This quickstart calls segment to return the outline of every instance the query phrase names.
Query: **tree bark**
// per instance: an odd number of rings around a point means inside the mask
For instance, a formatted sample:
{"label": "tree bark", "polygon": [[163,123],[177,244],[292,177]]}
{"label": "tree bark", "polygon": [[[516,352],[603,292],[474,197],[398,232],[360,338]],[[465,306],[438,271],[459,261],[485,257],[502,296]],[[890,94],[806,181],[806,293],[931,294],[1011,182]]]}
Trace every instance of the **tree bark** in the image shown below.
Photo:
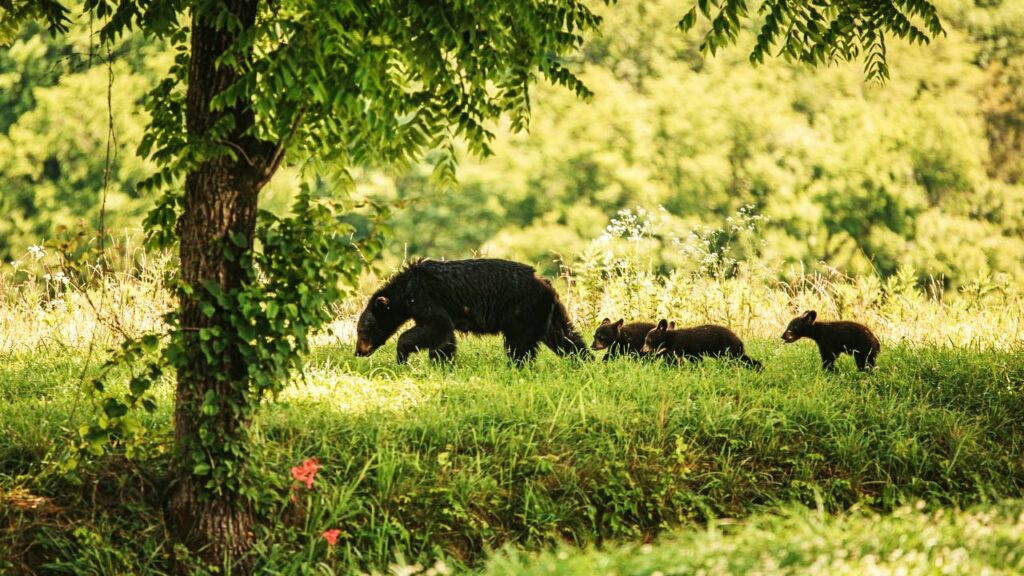
{"label": "tree bark", "polygon": [[[209,565],[222,566],[236,573],[251,573],[251,561],[245,557],[252,544],[253,513],[251,503],[230,484],[212,490],[205,486],[206,477],[198,479],[193,474],[197,453],[214,464],[233,458],[235,469],[245,471],[245,450],[217,451],[208,440],[204,446],[199,432],[225,442],[223,446],[247,439],[249,420],[230,407],[247,403],[246,369],[230,334],[234,333],[223,313],[205,316],[195,296],[181,292],[179,317],[184,359],[178,370],[174,417],[176,486],[168,502],[169,526],[179,542],[186,543],[193,556]],[[201,295],[205,282],[213,282],[226,292],[239,287],[247,276],[241,259],[225,257],[225,247],[232,246],[232,238],[244,240],[243,250],[252,246],[257,210],[257,198],[267,161],[275,147],[243,135],[254,123],[254,115],[248,107],[240,106],[214,112],[210,106],[212,98],[236,81],[236,73],[228,66],[217,66],[216,61],[237,40],[238,28],[215,28],[209,11],[194,6],[191,33],[191,56],[186,105],[186,124],[190,139],[202,139],[221,118],[231,115],[234,127],[225,144],[235,151],[234,157],[223,155],[201,163],[186,176],[183,210],[179,223],[181,280]],[[223,3],[244,29],[255,25],[258,0],[230,0]],[[206,358],[200,348],[199,329],[219,326],[226,347],[212,359]],[[216,393],[221,408],[215,416],[201,416],[201,408],[209,390]],[[188,570],[180,562],[178,570]]]}

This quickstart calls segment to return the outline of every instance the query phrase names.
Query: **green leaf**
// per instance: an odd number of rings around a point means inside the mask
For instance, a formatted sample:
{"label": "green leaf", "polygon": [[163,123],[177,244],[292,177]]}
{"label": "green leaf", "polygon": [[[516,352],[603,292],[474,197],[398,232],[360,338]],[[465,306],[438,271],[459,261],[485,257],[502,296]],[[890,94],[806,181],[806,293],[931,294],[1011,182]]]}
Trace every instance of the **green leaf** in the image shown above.
{"label": "green leaf", "polygon": [[136,397],[141,397],[151,386],[152,382],[145,378],[136,376],[129,380],[129,388],[132,395]]}
{"label": "green leaf", "polygon": [[114,398],[107,398],[103,404],[104,413],[110,418],[119,418],[128,413],[128,406]]}
{"label": "green leaf", "polygon": [[201,312],[207,317],[211,317],[216,313],[216,308],[213,303],[206,301],[202,301],[200,305]]}

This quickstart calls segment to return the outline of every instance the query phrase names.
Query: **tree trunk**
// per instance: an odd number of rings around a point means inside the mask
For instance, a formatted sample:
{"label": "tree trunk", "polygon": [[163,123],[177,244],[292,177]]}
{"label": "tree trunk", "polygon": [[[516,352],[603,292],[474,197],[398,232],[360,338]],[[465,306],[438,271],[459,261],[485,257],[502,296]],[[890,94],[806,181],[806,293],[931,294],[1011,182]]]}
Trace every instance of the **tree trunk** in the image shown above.
{"label": "tree trunk", "polygon": [[[251,247],[255,228],[258,195],[267,158],[274,147],[242,135],[255,123],[251,109],[241,106],[215,112],[209,108],[212,98],[236,81],[236,73],[227,66],[216,66],[216,61],[237,39],[238,29],[214,27],[212,9],[193,7],[191,57],[187,96],[186,123],[190,139],[202,138],[216,122],[225,116],[233,116],[234,128],[226,144],[236,152],[235,158],[224,155],[201,163],[186,176],[183,212],[179,223],[181,280],[195,292],[180,294],[180,324],[184,358],[178,368],[174,418],[176,485],[169,501],[169,524],[176,538],[187,545],[193,556],[211,565],[229,567],[234,573],[250,573],[252,566],[246,555],[252,543],[252,504],[239,492],[237,483],[220,483],[215,475],[214,489],[205,485],[211,476],[194,476],[195,465],[205,460],[215,467],[229,460],[241,478],[245,468],[245,450],[236,448],[248,439],[248,412],[229,408],[247,404],[246,366],[241,362],[228,320],[218,311],[210,318],[202,312],[198,300],[207,282],[213,282],[226,292],[239,287],[247,275],[240,258],[225,258],[225,248],[232,245],[232,239],[244,239],[242,250]],[[230,0],[224,3],[245,29],[255,24],[257,0]],[[224,349],[208,360],[200,348],[199,329],[219,327]],[[215,393],[220,410],[213,416],[201,414],[201,408],[210,390]]]}

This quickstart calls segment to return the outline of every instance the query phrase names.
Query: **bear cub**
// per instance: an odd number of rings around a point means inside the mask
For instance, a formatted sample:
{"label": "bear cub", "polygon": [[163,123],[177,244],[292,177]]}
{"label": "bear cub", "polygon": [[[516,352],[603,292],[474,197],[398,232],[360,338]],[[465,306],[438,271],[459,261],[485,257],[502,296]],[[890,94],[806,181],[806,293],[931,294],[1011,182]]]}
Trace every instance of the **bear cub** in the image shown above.
{"label": "bear cub", "polygon": [[594,334],[594,340],[591,348],[596,351],[608,349],[603,359],[606,361],[620,355],[639,357],[647,334],[654,328],[655,324],[647,322],[636,322],[624,325],[624,319],[620,319],[616,322],[611,322],[609,318],[604,318]]}
{"label": "bear cub", "polygon": [[841,354],[846,353],[852,355],[860,371],[875,367],[876,358],[880,350],[880,342],[867,327],[859,323],[848,321],[816,322],[816,311],[810,310],[792,320],[781,337],[787,344],[806,337],[816,342],[821,356],[823,369],[830,371],[835,370],[835,362]]}
{"label": "bear cub", "polygon": [[673,361],[682,358],[693,361],[700,361],[704,356],[731,358],[743,362],[747,367],[758,370],[762,369],[762,364],[746,355],[743,343],[736,334],[726,327],[715,325],[704,325],[676,330],[674,323],[670,324],[663,318],[655,328],[646,335],[644,345],[641,350],[645,354],[652,353]]}

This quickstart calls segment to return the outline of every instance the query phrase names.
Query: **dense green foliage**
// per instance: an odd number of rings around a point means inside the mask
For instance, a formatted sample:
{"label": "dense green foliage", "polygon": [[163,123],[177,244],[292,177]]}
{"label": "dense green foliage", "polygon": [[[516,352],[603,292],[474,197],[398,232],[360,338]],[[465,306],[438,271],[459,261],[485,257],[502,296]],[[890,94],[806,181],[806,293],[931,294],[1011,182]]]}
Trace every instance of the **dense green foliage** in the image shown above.
{"label": "dense green foliage", "polygon": [[[159,43],[147,42],[136,35],[112,46],[109,52],[90,37],[87,21],[59,40],[50,37],[40,25],[29,25],[10,49],[0,51],[0,194],[0,210],[5,216],[0,223],[0,250],[5,257],[55,236],[56,227],[75,228],[81,219],[90,228],[96,228],[103,193],[108,126],[112,122],[116,139],[111,150],[106,225],[116,230],[138,225],[150,202],[136,189],[136,183],[153,171],[153,166],[133,154],[148,118],[141,111],[141,99],[165,70],[170,56]],[[115,87],[111,94],[111,115],[108,119],[108,72],[114,75]]]}
{"label": "dense green foliage", "polygon": [[[531,549],[554,542],[589,543],[648,538],[670,527],[714,517],[740,517],[794,501],[836,512],[853,505],[884,511],[922,498],[931,507],[963,505],[1021,493],[1023,365],[1018,354],[960,349],[886,347],[877,373],[860,377],[846,361],[838,378],[822,374],[812,344],[783,346],[775,341],[749,340],[750,354],[766,362],[760,375],[718,360],[683,369],[622,361],[573,365],[545,352],[526,372],[507,365],[496,338],[466,339],[456,365],[436,368],[420,357],[404,368],[393,366],[393,343],[369,359],[353,358],[349,343],[315,348],[304,379],[294,382],[255,420],[252,455],[262,473],[259,509],[268,519],[258,538],[259,563],[269,570],[295,574],[326,561],[342,573],[355,566],[383,568],[397,556],[429,566],[440,556],[453,565],[481,562],[488,548],[511,544]],[[122,571],[143,572],[167,568],[158,515],[167,459],[157,451],[133,464],[112,457],[79,467],[80,486],[71,484],[52,466],[65,431],[88,416],[78,393],[82,354],[61,356],[41,351],[5,355],[0,380],[0,484],[5,492],[46,498],[38,512],[9,507],[1,558],[63,561],[79,573],[95,569],[101,557]],[[312,491],[300,491],[301,507],[288,503],[289,467],[316,456],[321,466]],[[161,401],[159,411],[145,419],[155,447],[171,432],[168,402]],[[338,546],[329,552],[319,533],[332,527],[343,530]],[[155,390],[162,401],[172,393],[170,381]],[[48,506],[65,512],[50,517]]]}
{"label": "dense green foliage", "polygon": [[538,96],[529,135],[499,138],[495,157],[484,162],[467,161],[461,168],[461,193],[450,197],[431,196],[425,177],[408,176],[376,187],[400,198],[429,197],[417,208],[398,214],[396,252],[454,257],[478,249],[548,265],[555,254],[569,263],[620,209],[665,207],[663,231],[682,238],[706,225],[719,227],[743,205],[770,219],[761,225],[763,245],[747,256],[781,270],[792,264],[818,269],[819,260],[848,273],[875,271],[888,277],[902,265],[961,285],[987,273],[1007,272],[1017,284],[1024,282],[1024,187],[1018,175],[1024,160],[1020,85],[1024,76],[1024,7],[1014,1],[983,9],[968,2],[943,2],[949,35],[925,47],[892,46],[888,55],[893,78],[882,88],[864,84],[858,65],[812,71],[773,60],[755,68],[745,65],[747,34],[738,47],[705,61],[696,53],[696,40],[680,36],[665,21],[673,2],[646,2],[640,7],[619,6],[607,13],[602,36],[586,45],[580,75],[596,95],[587,105],[549,90]]}
{"label": "dense green foliage", "polygon": [[[859,65],[847,65],[816,71],[770,59],[756,68],[745,62],[754,35],[741,31],[737,45],[706,61],[699,55],[700,34],[683,35],[675,27],[680,4],[667,1],[617,5],[602,12],[606,24],[572,65],[595,96],[587,103],[560,89],[538,86],[532,99],[530,133],[510,136],[500,129],[491,147],[498,154],[484,161],[463,158],[457,195],[436,188],[426,167],[395,178],[377,172],[356,174],[362,190],[375,197],[413,201],[399,216],[392,245],[396,254],[456,257],[478,250],[528,259],[551,269],[553,252],[568,260],[622,208],[665,206],[678,235],[705,224],[718,225],[743,204],[768,217],[766,244],[755,257],[775,263],[801,263],[812,268],[821,260],[850,273],[874,268],[888,276],[901,265],[960,284],[985,273],[1007,272],[1021,282],[1024,226],[1024,114],[1020,106],[1024,81],[1024,8],[1011,1],[976,6],[965,0],[945,0],[938,5],[949,33],[925,47],[890,45],[888,62],[893,75],[885,87],[865,85]],[[19,102],[7,108],[0,132],[0,185],[11,192],[2,199],[13,229],[0,230],[0,250],[9,256],[54,234],[54,225],[96,215],[102,183],[106,76],[99,48],[92,68],[72,67],[60,58],[70,52],[87,61],[88,42],[81,22],[70,48],[29,29],[0,59],[0,73]],[[135,184],[152,171],[131,156],[147,119],[137,103],[169,65],[171,53],[129,35],[126,49],[115,49],[115,125],[120,151],[114,164],[108,210],[115,225],[125,224],[152,202],[137,195]],[[270,183],[265,205],[281,213],[298,187],[294,172],[287,169]],[[64,138],[77,124],[48,122],[56,114],[91,124],[79,138]]]}
{"label": "dense green foliage", "polygon": [[[795,3],[767,0],[759,5],[758,11],[763,17],[750,58],[751,63],[764,63],[767,55],[777,51],[787,59],[815,65],[826,65],[841,61],[855,60],[863,54],[865,72],[870,79],[882,80],[888,78],[886,34],[907,40],[912,44],[927,44],[930,38],[944,33],[935,6],[928,1],[916,0],[886,0],[868,4],[849,0],[821,0],[810,3]],[[714,55],[721,47],[735,43],[749,15],[747,0],[698,0],[679,22],[680,30],[691,31],[698,21],[698,13],[709,20],[710,26],[701,45],[701,52]]]}

